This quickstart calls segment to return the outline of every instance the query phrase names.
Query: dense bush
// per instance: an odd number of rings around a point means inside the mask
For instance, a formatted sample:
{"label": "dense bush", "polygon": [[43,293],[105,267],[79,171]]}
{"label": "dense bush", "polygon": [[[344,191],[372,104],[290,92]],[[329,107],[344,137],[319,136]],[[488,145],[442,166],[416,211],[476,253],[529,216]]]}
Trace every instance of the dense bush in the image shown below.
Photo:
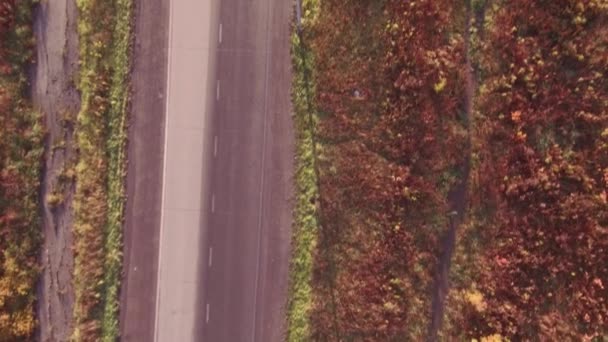
{"label": "dense bush", "polygon": [[483,42],[480,63],[483,81],[478,99],[477,136],[479,147],[479,193],[484,195],[486,202],[476,204],[486,208],[484,217],[473,216],[487,223],[479,230],[486,244],[478,268],[477,287],[483,297],[483,310],[472,310],[462,318],[469,335],[476,336],[497,333],[515,340],[543,337],[552,340],[567,338],[577,340],[607,333],[608,319],[608,216],[606,196],[608,177],[608,103],[608,82],[605,75],[608,65],[608,6],[603,1],[540,1],[514,0],[502,2],[492,10],[489,32]]}
{"label": "dense bush", "polygon": [[319,145],[320,232],[313,279],[313,309],[312,314],[313,340],[339,339],[386,340],[423,338],[427,328],[431,304],[430,290],[439,251],[439,239],[447,226],[447,193],[456,181],[456,175],[465,145],[466,131],[462,115],[464,108],[462,79],[463,43],[461,35],[452,33],[453,5],[451,1],[418,1],[412,4],[399,1],[363,2],[359,1],[322,1],[310,33],[310,44],[314,53],[316,101],[319,113],[317,121]]}
{"label": "dense bush", "polygon": [[24,95],[27,89],[25,70],[31,59],[33,42],[31,26],[31,17],[32,3],[28,1],[1,0],[0,5],[0,341],[11,341],[30,340],[35,327],[34,309],[35,287],[39,269],[37,260],[40,238],[40,220],[38,210],[39,184],[41,161],[43,150],[43,133],[39,118]]}
{"label": "dense bush", "polygon": [[450,273],[451,289],[446,304],[447,320],[439,334],[444,339],[583,340],[605,335],[608,324],[608,214],[606,189],[608,180],[608,83],[605,76],[608,65],[608,5],[603,1],[536,1],[524,0],[502,1],[335,1],[327,0],[305,17],[305,37],[314,56],[315,120],[319,144],[311,149],[319,156],[319,237],[313,267],[311,324],[312,340],[424,340],[431,315],[431,293],[439,255],[443,253],[439,242],[448,224],[446,214],[454,204],[449,195],[459,181],[468,184],[464,222],[459,225],[455,259]]}

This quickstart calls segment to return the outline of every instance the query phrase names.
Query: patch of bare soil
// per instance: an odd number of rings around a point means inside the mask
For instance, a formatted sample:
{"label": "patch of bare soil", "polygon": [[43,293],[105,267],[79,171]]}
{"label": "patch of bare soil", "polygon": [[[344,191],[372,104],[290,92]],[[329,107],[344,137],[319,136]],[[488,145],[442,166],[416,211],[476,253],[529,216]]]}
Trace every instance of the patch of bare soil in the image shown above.
{"label": "patch of bare soil", "polygon": [[68,341],[72,331],[72,312],[74,297],[72,282],[73,261],[72,238],[72,212],[71,208],[74,185],[75,152],[73,141],[73,125],[80,106],[78,93],[75,88],[74,81],[78,66],[78,47],[76,25],[77,8],[74,0],[53,0],[40,2],[35,14],[34,30],[37,42],[36,62],[32,70],[32,96],[35,106],[43,115],[47,130],[44,167],[42,179],[41,206],[43,221],[43,235],[44,239],[40,259],[43,268],[38,287],[38,301],[37,314],[39,322],[37,341]]}

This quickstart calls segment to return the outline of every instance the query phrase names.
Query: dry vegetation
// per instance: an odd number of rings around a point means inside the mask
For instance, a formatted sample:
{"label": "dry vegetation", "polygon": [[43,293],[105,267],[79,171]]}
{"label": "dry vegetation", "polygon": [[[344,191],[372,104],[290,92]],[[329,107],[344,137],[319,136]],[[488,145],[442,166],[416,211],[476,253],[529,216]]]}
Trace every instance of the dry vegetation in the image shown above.
{"label": "dry vegetation", "polygon": [[127,82],[128,78],[132,4],[130,0],[78,0],[79,16],[78,28],[80,47],[80,75],[78,87],[81,92],[82,107],[77,117],[75,133],[79,153],[76,168],[76,186],[74,201],[75,268],[74,272],[75,290],[74,318],[75,324],[74,339],[81,341],[115,341],[118,335],[118,294],[121,266],[121,235],[124,200],[124,174],[125,166],[124,149],[126,138],[126,119],[129,90]]}

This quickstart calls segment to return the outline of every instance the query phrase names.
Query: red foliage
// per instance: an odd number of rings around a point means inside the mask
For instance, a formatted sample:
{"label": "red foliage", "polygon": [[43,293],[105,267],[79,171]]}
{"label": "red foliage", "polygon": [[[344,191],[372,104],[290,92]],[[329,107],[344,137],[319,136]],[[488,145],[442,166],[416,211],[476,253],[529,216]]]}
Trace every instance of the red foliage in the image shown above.
{"label": "red foliage", "polygon": [[463,36],[465,4],[446,0],[366,2],[325,0],[313,29],[311,45],[315,53],[317,103],[322,114],[319,121],[320,159],[321,231],[314,278],[313,340],[423,340],[429,317],[431,280],[440,250],[437,240],[446,226],[447,192],[454,185],[451,179],[467,155],[468,134],[476,146],[470,158],[472,174],[468,225],[459,229],[475,230],[480,255],[468,255],[475,267],[462,272],[474,279],[484,304],[474,308],[467,306],[452,319],[443,336],[476,338],[496,334],[516,340],[569,338],[575,340],[606,333],[608,322],[608,99],[608,31],[606,6],[594,0],[506,1],[491,6],[489,31],[474,36],[472,52],[479,60],[481,85],[473,103],[472,128],[468,131],[465,85],[467,74]]}
{"label": "red foliage", "polygon": [[[34,132],[32,128],[37,119],[21,96],[24,92],[25,81],[23,61],[29,60],[31,53],[26,30],[19,29],[30,24],[25,16],[32,7],[29,1],[0,0],[0,341],[30,340],[35,327],[34,312],[35,283],[37,278],[37,258],[39,237],[38,212],[37,202],[38,194],[39,171],[42,149],[41,132]],[[19,31],[21,31],[21,39],[15,39]]]}
{"label": "red foliage", "polygon": [[376,126],[374,140],[375,145],[392,160],[397,160],[410,166],[421,175],[427,175],[431,178],[462,159],[464,140],[454,133],[459,128],[454,125],[464,110],[464,61],[462,36],[453,33],[454,1],[419,1],[415,2],[389,1],[387,5],[387,11],[392,14],[388,21],[386,33],[388,50],[384,63],[385,72],[392,85],[388,93],[386,113],[380,118],[381,122]]}
{"label": "red foliage", "polygon": [[482,137],[488,150],[481,162],[482,176],[481,191],[492,195],[495,210],[490,226],[484,228],[484,233],[489,244],[482,258],[490,265],[477,282],[488,304],[485,313],[474,312],[463,318],[472,337],[497,333],[515,340],[543,337],[551,339],[569,337],[574,339],[606,333],[608,324],[608,290],[603,284],[608,278],[608,214],[606,200],[608,157],[606,130],[608,123],[608,81],[604,75],[608,67],[608,50],[607,10],[596,1],[544,1],[512,0],[504,3],[493,16],[494,26],[488,34],[483,59],[486,92],[480,95],[479,109],[485,116],[479,125],[488,128]]}
{"label": "red foliage", "polygon": [[11,27],[14,20],[15,0],[3,0],[0,4],[0,36],[4,36]]}
{"label": "red foliage", "polygon": [[397,0],[385,2],[323,1],[318,19],[313,29],[311,45],[315,54],[317,102],[322,115],[318,126],[322,149],[320,159],[321,231],[314,278],[315,303],[312,315],[313,340],[341,340],[387,341],[397,339],[420,339],[430,315],[430,288],[438,250],[438,233],[447,226],[443,220],[447,211],[445,186],[436,180],[457,165],[465,140],[456,133],[463,128],[458,115],[463,109],[461,78],[462,38],[448,33],[453,5],[451,1],[418,1],[412,4]]}

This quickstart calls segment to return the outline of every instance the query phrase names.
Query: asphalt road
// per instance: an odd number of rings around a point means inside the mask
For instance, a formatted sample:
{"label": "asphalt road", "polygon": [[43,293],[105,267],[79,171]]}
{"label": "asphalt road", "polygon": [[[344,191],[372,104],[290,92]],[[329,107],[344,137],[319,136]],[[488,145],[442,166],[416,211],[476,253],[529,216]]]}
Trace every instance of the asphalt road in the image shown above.
{"label": "asphalt road", "polygon": [[[284,310],[286,302],[291,215],[293,140],[290,99],[289,21],[293,3],[283,0],[178,0],[170,2],[164,155],[157,278],[154,341],[207,341],[222,342],[281,341],[284,337]],[[141,340],[135,334],[130,340]]]}
{"label": "asphalt road", "polygon": [[133,58],[131,110],[128,138],[127,200],[125,214],[125,224],[123,260],[124,267],[121,292],[120,319],[121,341],[153,341],[155,316],[159,234],[161,210],[162,174],[164,151],[164,131],[168,29],[169,0],[135,0],[135,10]]}

